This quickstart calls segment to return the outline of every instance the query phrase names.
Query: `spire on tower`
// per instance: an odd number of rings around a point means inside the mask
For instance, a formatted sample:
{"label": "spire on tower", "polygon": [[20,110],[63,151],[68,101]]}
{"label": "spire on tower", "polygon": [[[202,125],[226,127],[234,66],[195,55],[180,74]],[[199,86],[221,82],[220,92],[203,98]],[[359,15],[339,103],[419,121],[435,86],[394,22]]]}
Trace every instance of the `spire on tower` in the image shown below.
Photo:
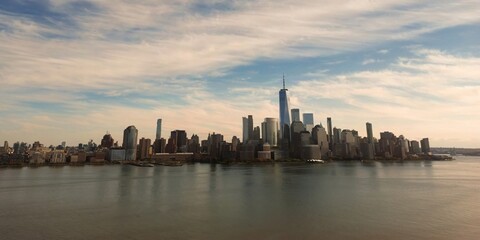
{"label": "spire on tower", "polygon": [[283,73],[283,89],[285,89],[285,77]]}

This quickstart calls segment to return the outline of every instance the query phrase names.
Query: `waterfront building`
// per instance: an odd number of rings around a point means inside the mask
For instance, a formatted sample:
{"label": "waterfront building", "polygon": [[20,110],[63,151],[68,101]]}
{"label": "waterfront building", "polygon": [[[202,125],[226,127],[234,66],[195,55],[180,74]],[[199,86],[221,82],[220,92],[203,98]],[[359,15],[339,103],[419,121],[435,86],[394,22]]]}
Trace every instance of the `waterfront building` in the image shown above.
{"label": "waterfront building", "polygon": [[312,139],[314,144],[317,144],[320,149],[320,150],[322,157],[326,156],[330,150],[329,149],[329,145],[326,129],[320,124],[321,125],[316,125],[312,130]]}
{"label": "waterfront building", "polygon": [[322,157],[321,152],[317,145],[305,145],[303,146],[302,147],[301,158],[302,160],[315,159],[321,159]]}
{"label": "waterfront building", "polygon": [[157,119],[156,135],[156,139],[160,139],[161,137],[162,120],[163,119]]}
{"label": "waterfront building", "polygon": [[279,101],[280,127],[279,125],[280,131],[280,139],[290,139],[286,136],[288,136],[288,131],[290,127],[290,119],[289,102],[287,93],[288,89],[285,88],[285,79],[283,76],[283,87],[279,92]]}
{"label": "waterfront building", "polygon": [[187,135],[185,130],[174,130],[172,131],[166,147],[166,152],[171,153],[182,152],[186,152],[187,139]]}
{"label": "waterfront building", "polygon": [[55,150],[50,153],[50,163],[55,164],[62,164],[66,162],[66,155],[64,151],[65,150]]}
{"label": "waterfront building", "polygon": [[380,156],[381,156],[387,159],[392,158],[394,154],[394,151],[397,140],[396,136],[392,133],[387,131],[380,133],[379,148],[380,146]]}
{"label": "waterfront building", "polygon": [[292,122],[295,121],[301,121],[300,116],[300,110],[297,108],[293,109],[291,109],[291,117]]}
{"label": "waterfront building", "polygon": [[136,160],[137,144],[138,135],[138,131],[134,125],[128,127],[124,130],[123,141],[123,145],[122,145],[125,150],[125,160],[132,161]]}
{"label": "waterfront building", "polygon": [[265,118],[265,120],[262,124],[262,131],[263,139],[264,143],[268,143],[271,147],[275,147],[278,146],[278,142],[279,136],[278,137],[279,130],[279,126],[278,119],[276,118]]}
{"label": "waterfront building", "polygon": [[301,132],[304,131],[304,127],[302,122],[300,121],[293,121],[291,125],[290,133],[291,137],[291,153],[290,155],[294,158],[300,158],[302,144],[301,137]]}
{"label": "waterfront building", "polygon": [[431,154],[429,140],[428,138],[424,138],[420,141],[421,147],[421,151],[425,154],[429,155]]}
{"label": "waterfront building", "polygon": [[421,153],[420,143],[417,141],[414,140],[410,141],[410,152],[413,154],[417,154]]}
{"label": "waterfront building", "polygon": [[194,134],[193,134],[188,142],[188,145],[187,152],[194,153],[200,153],[200,140],[198,135]]}
{"label": "waterfront building", "polygon": [[142,137],[139,142],[139,149],[138,160],[142,160],[150,158],[150,157],[151,139],[147,139]]}
{"label": "waterfront building", "polygon": [[306,130],[307,131],[311,132],[313,127],[314,127],[314,117],[313,113],[303,113],[303,123]]}
{"label": "waterfront building", "polygon": [[123,161],[125,160],[126,152],[124,148],[110,148],[108,153],[107,156],[107,160],[111,161]]}
{"label": "waterfront building", "polygon": [[260,161],[267,161],[271,160],[271,156],[272,154],[270,146],[268,143],[264,143],[262,146],[262,150],[257,152],[258,158],[256,158]]}
{"label": "waterfront building", "polygon": [[368,143],[368,137],[364,142],[360,143],[360,148],[362,156],[362,159],[369,160],[373,160],[374,158],[374,146],[372,143]]}
{"label": "waterfront building", "polygon": [[156,153],[165,153],[166,141],[166,139],[162,138],[158,139],[155,139],[154,143],[153,144],[153,152]]}

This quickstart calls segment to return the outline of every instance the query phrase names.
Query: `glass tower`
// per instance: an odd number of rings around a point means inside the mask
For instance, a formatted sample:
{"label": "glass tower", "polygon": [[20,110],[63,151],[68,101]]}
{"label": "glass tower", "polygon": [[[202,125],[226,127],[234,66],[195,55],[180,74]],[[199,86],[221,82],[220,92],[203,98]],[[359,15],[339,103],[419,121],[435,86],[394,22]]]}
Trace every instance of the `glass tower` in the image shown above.
{"label": "glass tower", "polygon": [[280,123],[280,138],[283,139],[284,137],[290,135],[284,131],[288,130],[290,125],[290,113],[288,103],[288,98],[287,93],[288,89],[285,88],[285,79],[283,75],[283,89],[280,89],[279,94],[279,103]]}

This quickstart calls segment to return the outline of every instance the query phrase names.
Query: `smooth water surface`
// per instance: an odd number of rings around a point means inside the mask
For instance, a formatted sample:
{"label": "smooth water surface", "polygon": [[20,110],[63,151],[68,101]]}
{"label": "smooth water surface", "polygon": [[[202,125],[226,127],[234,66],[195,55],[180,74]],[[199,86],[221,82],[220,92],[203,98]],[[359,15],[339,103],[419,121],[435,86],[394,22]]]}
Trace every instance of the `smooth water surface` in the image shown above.
{"label": "smooth water surface", "polygon": [[226,165],[195,164],[178,167],[157,166],[153,168],[115,165],[111,166],[51,167],[8,169],[0,169],[0,239],[7,239],[352,239],[477,239],[480,235],[480,158],[468,157],[458,157],[456,161],[440,162],[370,163],[352,162],[339,162],[315,165],[300,164]]}

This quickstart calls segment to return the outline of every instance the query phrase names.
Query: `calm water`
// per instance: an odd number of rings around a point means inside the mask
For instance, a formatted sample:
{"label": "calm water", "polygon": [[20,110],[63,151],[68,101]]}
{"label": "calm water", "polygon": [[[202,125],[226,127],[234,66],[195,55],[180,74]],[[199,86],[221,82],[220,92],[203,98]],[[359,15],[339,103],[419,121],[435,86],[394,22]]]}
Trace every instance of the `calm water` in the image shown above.
{"label": "calm water", "polygon": [[130,166],[89,166],[79,167],[0,169],[0,239],[321,239],[478,239],[480,235],[480,158],[458,157],[456,161],[446,162],[373,163],[369,164],[340,162],[321,165],[287,164],[265,165],[243,165],[229,166],[201,164],[167,167],[142,168]]}

